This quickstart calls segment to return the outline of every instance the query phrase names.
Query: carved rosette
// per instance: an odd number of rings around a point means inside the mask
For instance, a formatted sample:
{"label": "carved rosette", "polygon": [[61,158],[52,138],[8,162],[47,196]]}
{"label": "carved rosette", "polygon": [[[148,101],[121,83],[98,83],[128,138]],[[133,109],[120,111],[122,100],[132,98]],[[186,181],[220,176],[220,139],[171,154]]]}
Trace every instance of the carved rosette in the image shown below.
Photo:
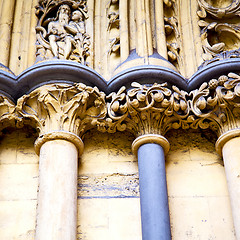
{"label": "carved rosette", "polygon": [[132,83],[132,89],[126,91],[126,87],[122,87],[117,93],[112,93],[107,97],[110,101],[108,104],[108,116],[106,119],[106,124],[102,126],[102,131],[115,132],[116,130],[121,131],[128,130],[138,137],[143,135],[150,134],[164,135],[170,128],[173,128],[188,127],[185,122],[189,112],[189,105],[186,99],[187,93],[178,89],[174,85],[171,90],[166,84],[158,84],[156,83],[151,86],[143,85],[136,83]]}
{"label": "carved rosette", "polygon": [[104,118],[106,113],[105,94],[99,91],[97,87],[89,87],[80,83],[71,86],[66,84],[52,84],[43,86],[31,92],[30,94],[22,96],[17,103],[17,112],[24,118],[30,120],[33,125],[39,130],[41,136],[49,132],[69,132],[77,135],[81,137],[85,131],[93,127],[95,123],[95,119]]}
{"label": "carved rosette", "polygon": [[37,41],[36,46],[37,50],[36,55],[37,61],[47,60],[52,58],[72,60],[88,66],[87,59],[89,55],[90,37],[87,33],[86,30],[85,22],[88,17],[87,0],[39,0],[36,9],[36,14],[38,18],[38,23],[36,27],[36,33]]}
{"label": "carved rosette", "polygon": [[212,2],[209,5],[209,1],[203,0],[198,0],[199,7],[199,11],[197,13],[200,19],[198,23],[201,29],[201,36],[203,47],[204,53],[202,56],[203,60],[205,61],[202,66],[204,66],[215,61],[221,60],[227,58],[235,58],[240,56],[239,47],[240,49],[240,35],[239,24],[240,4],[240,0],[218,1]]}
{"label": "carved rosette", "polygon": [[198,117],[201,124],[199,126],[203,128],[212,128],[220,136],[228,131],[236,129],[240,127],[240,76],[234,73],[229,73],[228,76],[224,75],[221,76],[217,79],[213,79],[208,82],[203,83],[200,88],[191,92],[190,95],[192,95],[191,105],[191,109],[194,114]]}

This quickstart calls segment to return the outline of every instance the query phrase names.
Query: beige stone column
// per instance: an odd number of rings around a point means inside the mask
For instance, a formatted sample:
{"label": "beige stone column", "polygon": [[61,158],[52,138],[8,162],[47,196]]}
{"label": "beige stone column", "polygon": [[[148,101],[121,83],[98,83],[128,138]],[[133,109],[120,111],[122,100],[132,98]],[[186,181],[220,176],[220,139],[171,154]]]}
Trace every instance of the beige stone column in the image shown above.
{"label": "beige stone column", "polygon": [[49,84],[36,89],[28,95],[25,95],[19,99],[16,107],[19,114],[36,128],[40,130],[39,136],[35,143],[35,148],[36,152],[39,156],[39,185],[37,214],[36,225],[36,240],[75,240],[77,233],[77,185],[78,157],[83,153],[83,143],[80,137],[86,130],[93,127],[98,117],[103,117],[106,106],[104,100],[105,95],[96,88],[88,87],[83,84],[67,85],[69,84]]}
{"label": "beige stone column", "polygon": [[[240,77],[237,73],[230,72],[229,74],[220,76],[216,79],[212,79],[209,81],[202,84],[199,89],[194,90],[189,94],[193,97],[191,101],[191,111],[198,117],[192,125],[193,126],[198,126],[202,128],[210,128],[217,133],[218,137],[216,144],[216,150],[219,155],[223,157],[229,194],[231,203],[233,220],[237,239],[240,239],[240,201],[239,203],[240,195],[240,126],[239,109],[240,105],[239,98],[239,81]],[[225,66],[219,66],[219,68],[231,68],[227,65]],[[219,69],[215,70],[219,72]]]}
{"label": "beige stone column", "polygon": [[229,193],[231,204],[233,220],[237,239],[240,239],[240,129],[235,129],[237,130],[232,130],[227,132],[221,136],[219,138],[216,144],[217,151],[221,154],[221,149],[223,158]]}
{"label": "beige stone column", "polygon": [[77,225],[77,180],[78,158],[78,154],[82,152],[83,148],[83,142],[78,136],[69,132],[55,132],[46,134],[41,138],[36,141],[36,149],[40,148],[39,163],[39,181],[38,204],[36,230],[36,240],[53,240],[57,239],[72,240],[76,239]]}

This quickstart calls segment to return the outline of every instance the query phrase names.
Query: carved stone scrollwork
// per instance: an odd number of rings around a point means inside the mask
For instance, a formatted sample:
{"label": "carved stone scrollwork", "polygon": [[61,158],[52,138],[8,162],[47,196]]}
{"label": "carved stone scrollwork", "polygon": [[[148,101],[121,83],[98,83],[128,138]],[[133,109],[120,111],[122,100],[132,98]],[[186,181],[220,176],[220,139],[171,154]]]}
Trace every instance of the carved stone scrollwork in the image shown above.
{"label": "carved stone scrollwork", "polygon": [[80,83],[72,86],[64,84],[52,84],[43,86],[20,98],[17,103],[17,110],[22,117],[26,119],[30,119],[35,126],[40,131],[40,136],[46,133],[56,131],[64,131],[73,133],[80,136],[88,129],[92,128],[95,123],[94,119],[100,118],[104,118],[106,113],[105,94],[99,91],[97,87],[92,88]]}
{"label": "carved stone scrollwork", "polygon": [[179,53],[180,51],[180,45],[179,38],[180,40],[180,35],[178,27],[178,21],[176,17],[176,11],[175,0],[165,0],[164,3],[164,9],[165,7],[164,16],[164,20],[166,37],[168,54],[168,59],[175,67],[179,68],[179,64],[180,66],[182,64],[182,60]]}
{"label": "carved stone scrollwork", "polygon": [[38,24],[36,28],[37,38],[37,51],[36,55],[38,61],[54,58],[63,59],[67,59],[71,60],[76,61],[82,64],[87,65],[87,58],[89,55],[90,38],[86,31],[85,24],[85,20],[88,18],[86,0],[81,0],[77,1],[71,0],[66,1],[60,0],[61,1],[51,0],[39,0],[38,5],[36,8],[36,14],[39,19]]}
{"label": "carved stone scrollwork", "polygon": [[171,91],[166,84],[158,84],[156,83],[151,86],[141,85],[137,83],[132,83],[133,88],[128,91],[123,87],[116,93],[111,93],[107,98],[111,100],[108,104],[108,116],[106,119],[106,125],[102,127],[101,131],[115,132],[116,130],[123,131],[127,129],[137,136],[148,134],[156,134],[163,135],[171,128],[178,128],[187,126],[185,123],[185,119],[188,115],[189,111],[189,105],[186,98],[187,93],[178,89],[177,87],[173,86]]}
{"label": "carved stone scrollwork", "polygon": [[239,16],[240,14],[240,1],[238,0],[217,1],[210,0],[198,0],[199,6],[200,6],[200,10],[198,13],[199,16],[206,17],[207,13],[208,13],[217,18],[228,17]]}
{"label": "carved stone scrollwork", "polygon": [[240,0],[218,1],[214,1],[198,0],[200,10],[197,13],[200,19],[201,19],[198,23],[201,29],[201,36],[203,47],[204,53],[202,57],[205,62],[201,65],[204,66],[215,61],[221,60],[227,58],[233,58],[240,57],[240,27],[239,23],[240,5]]}
{"label": "carved stone scrollwork", "polygon": [[191,104],[191,109],[201,122],[200,127],[205,128],[210,127],[218,133],[218,136],[230,130],[236,129],[240,127],[240,76],[234,73],[229,73],[228,76],[224,75],[221,76],[217,79],[213,79],[208,82],[210,83],[203,83],[200,88],[191,92],[192,97]]}
{"label": "carved stone scrollwork", "polygon": [[119,29],[120,27],[119,8],[119,0],[111,0],[108,5],[107,7],[107,11],[108,25],[107,30],[109,34],[109,38],[110,47],[108,53],[109,55],[113,54],[111,53],[120,54],[120,33]]}

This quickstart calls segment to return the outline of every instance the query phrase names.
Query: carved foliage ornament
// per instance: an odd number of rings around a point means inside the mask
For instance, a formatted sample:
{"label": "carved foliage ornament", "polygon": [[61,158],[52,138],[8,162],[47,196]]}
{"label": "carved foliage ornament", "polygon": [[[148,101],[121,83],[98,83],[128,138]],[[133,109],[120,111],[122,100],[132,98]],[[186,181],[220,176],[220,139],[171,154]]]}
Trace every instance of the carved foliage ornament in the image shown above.
{"label": "carved foliage ornament", "polygon": [[240,14],[240,0],[229,0],[225,1],[203,0],[198,0],[199,6],[200,6],[200,10],[197,14],[203,18],[204,18],[207,16],[207,12],[208,13],[216,18],[228,17],[239,16]]}
{"label": "carved foliage ornament", "polygon": [[104,122],[99,121],[97,125],[100,126],[101,131],[115,132],[116,130],[121,131],[128,130],[137,136],[148,134],[157,134],[164,135],[168,130],[181,128],[186,129],[190,128],[195,129],[200,128],[205,129],[210,128],[216,132],[219,136],[225,132],[232,129],[240,128],[240,76],[234,73],[229,73],[228,76],[223,75],[216,79],[211,80],[202,84],[199,89],[194,90],[189,93],[180,90],[173,85],[171,89],[166,84],[154,84],[150,86],[142,85],[135,83],[132,84],[132,88],[128,91],[123,87],[116,93],[111,93],[108,97],[108,114]]}
{"label": "carved foliage ornament", "polygon": [[173,86],[171,91],[167,86],[167,84],[158,84],[156,83],[151,86],[147,86],[136,83],[132,83],[132,89],[127,92],[124,86],[116,93],[111,93],[107,98],[109,99],[108,108],[108,116],[104,124],[98,123],[103,127],[99,130],[111,132],[128,130],[138,136],[150,133],[164,135],[165,132],[171,128],[175,128],[184,127],[184,123],[183,119],[187,117],[189,112],[189,106],[185,96],[187,93],[178,89],[177,87]]}
{"label": "carved foliage ornament", "polygon": [[229,73],[227,77],[226,75],[221,76],[217,79],[213,79],[209,81],[209,83],[204,82],[200,88],[191,92],[190,95],[192,96],[191,105],[191,109],[195,116],[199,118],[203,124],[199,127],[207,128],[209,127],[217,131],[219,136],[223,133],[229,130],[239,128],[240,126],[240,76],[234,73]]}
{"label": "carved foliage ornament", "polygon": [[200,10],[197,13],[200,19],[201,19],[198,23],[201,28],[201,36],[203,47],[204,53],[202,57],[204,61],[203,67],[204,66],[212,62],[227,58],[231,58],[240,57],[240,27],[239,23],[240,5],[240,0],[217,1],[205,0],[198,0]]}
{"label": "carved foliage ornament", "polygon": [[119,54],[120,46],[120,30],[119,32],[120,27],[119,8],[119,0],[110,0],[107,6],[107,10],[108,25],[107,30],[109,34],[109,44],[110,44],[109,48],[108,55],[110,55],[113,53]]}
{"label": "carved foliage ornament", "polygon": [[61,59],[67,59],[71,60],[76,61],[82,64],[87,65],[87,57],[89,56],[90,36],[86,33],[85,20],[88,18],[86,0],[39,0],[38,2],[38,6],[36,6],[36,14],[39,20],[36,28],[37,40],[37,51],[36,55],[38,61],[54,58]]}
{"label": "carved foliage ornament", "polygon": [[18,116],[15,111],[15,105],[12,101],[2,94],[0,94],[0,130],[1,130],[7,127],[12,126],[20,126],[20,122]]}
{"label": "carved foliage ornament", "polygon": [[170,87],[165,83],[161,84],[141,85],[137,83],[132,83],[132,87],[128,92],[124,86],[116,94],[114,92],[107,96],[107,103],[105,100],[105,94],[101,92],[95,87],[88,87],[81,83],[73,85],[61,84],[51,84],[43,86],[19,98],[16,106],[5,95],[0,95],[0,130],[12,123],[16,126],[27,121],[36,128],[39,129],[40,135],[54,131],[65,131],[74,133],[81,136],[87,130],[94,127],[101,131],[106,131],[110,133],[128,130],[138,136],[146,134],[157,134],[164,135],[169,129],[210,128],[217,132],[219,136],[229,130],[240,128],[240,75],[234,73],[230,73],[202,84],[199,89],[195,89],[189,93],[180,90],[174,86]]}
{"label": "carved foliage ornament", "polygon": [[17,110],[22,117],[27,119],[31,119],[39,130],[41,135],[48,132],[55,131],[66,131],[74,133],[81,136],[88,129],[93,127],[95,118],[104,118],[106,113],[105,94],[99,91],[96,87],[92,88],[80,83],[70,86],[65,84],[51,85],[46,85],[35,90],[19,99],[16,106]]}
{"label": "carved foliage ornament", "polygon": [[177,67],[182,64],[182,61],[179,52],[180,54],[180,36],[177,17],[176,11],[177,13],[175,2],[175,0],[165,0],[163,1],[164,5],[164,18],[165,30],[167,46],[168,54],[168,59],[171,63]]}

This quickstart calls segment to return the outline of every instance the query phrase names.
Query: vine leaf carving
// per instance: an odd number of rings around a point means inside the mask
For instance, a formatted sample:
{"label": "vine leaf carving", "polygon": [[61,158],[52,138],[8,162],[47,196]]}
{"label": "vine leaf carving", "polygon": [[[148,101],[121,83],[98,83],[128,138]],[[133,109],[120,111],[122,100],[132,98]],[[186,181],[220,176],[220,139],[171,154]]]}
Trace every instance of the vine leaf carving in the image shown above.
{"label": "vine leaf carving", "polygon": [[205,122],[204,128],[210,127],[220,135],[225,132],[229,130],[234,129],[239,127],[240,119],[239,109],[240,105],[240,75],[233,73],[229,73],[228,76],[224,75],[221,76],[217,79],[212,79],[207,83],[203,83],[201,87],[197,90],[192,91],[190,94],[192,96],[191,105],[191,111],[198,117],[200,122]]}
{"label": "vine leaf carving", "polygon": [[112,93],[107,97],[108,101],[108,113],[105,126],[101,130],[111,132],[128,130],[137,135],[141,135],[150,133],[155,134],[163,134],[171,128],[179,128],[187,125],[185,122],[189,112],[189,105],[186,99],[187,92],[179,90],[175,85],[170,90],[166,83],[160,84],[155,83],[151,86],[142,85],[133,81],[131,89],[127,91],[125,87],[123,87],[116,93]]}

